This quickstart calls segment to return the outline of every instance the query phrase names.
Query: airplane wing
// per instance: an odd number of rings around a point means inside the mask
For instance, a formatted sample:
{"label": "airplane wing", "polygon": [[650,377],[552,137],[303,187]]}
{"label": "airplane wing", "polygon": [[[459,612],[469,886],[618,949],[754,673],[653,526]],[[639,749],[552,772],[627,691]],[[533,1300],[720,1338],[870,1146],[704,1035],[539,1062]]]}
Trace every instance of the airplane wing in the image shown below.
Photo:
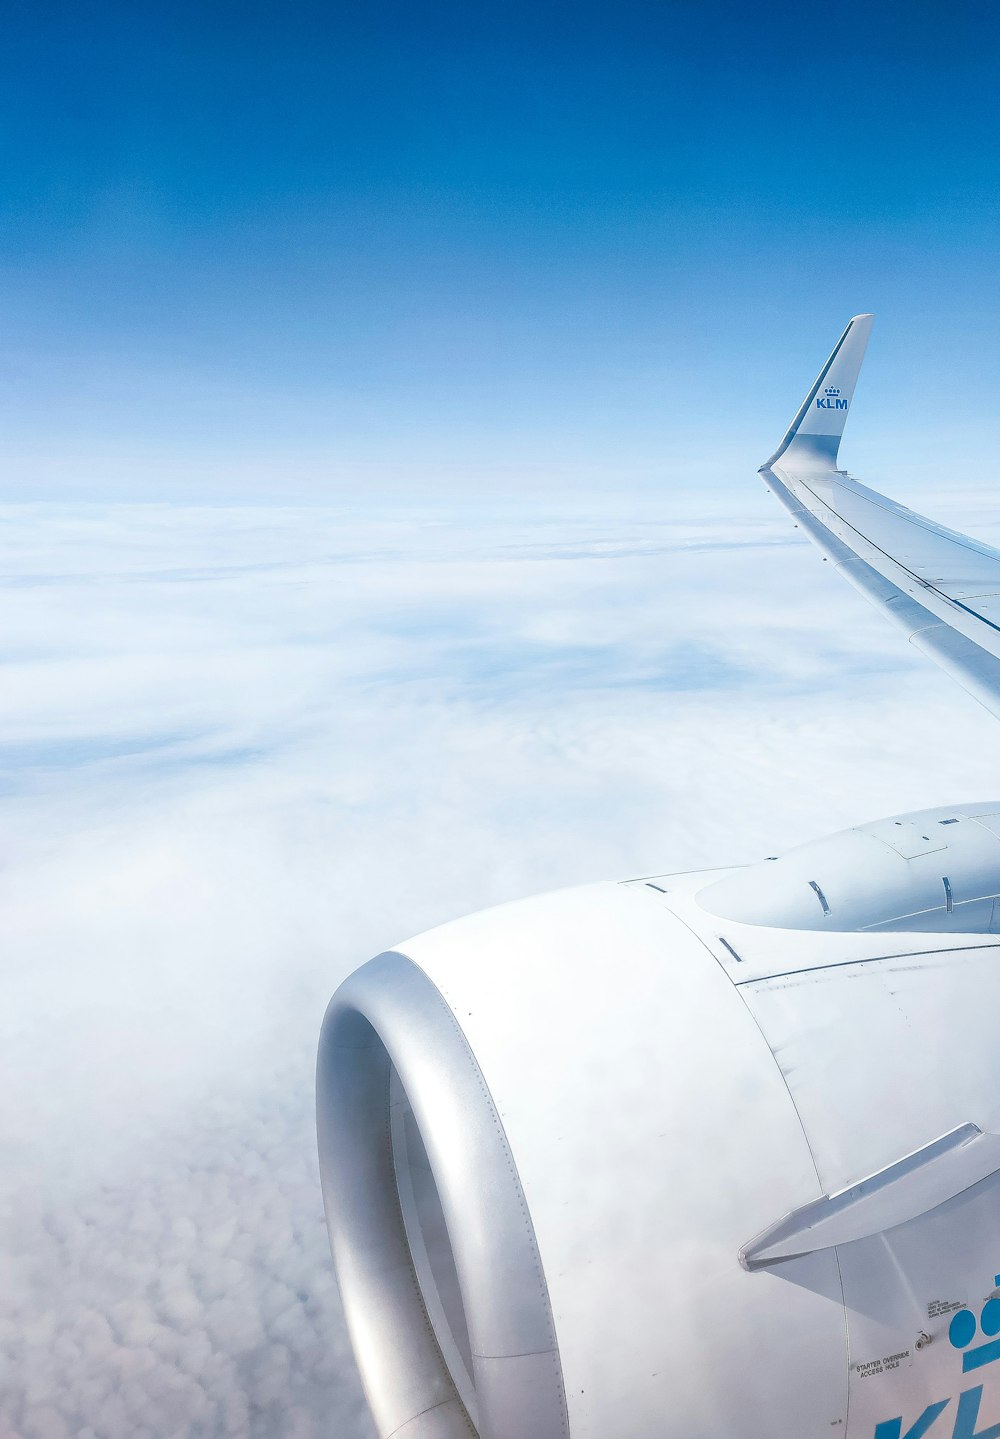
{"label": "airplane wing", "polygon": [[852,318],[776,451],[760,471],[765,483],[833,564],[871,602],[906,631],[911,643],[946,671],[985,706],[1000,718],[1000,550],[937,524],[868,488],[837,467],[838,451],[873,320],[870,314]]}

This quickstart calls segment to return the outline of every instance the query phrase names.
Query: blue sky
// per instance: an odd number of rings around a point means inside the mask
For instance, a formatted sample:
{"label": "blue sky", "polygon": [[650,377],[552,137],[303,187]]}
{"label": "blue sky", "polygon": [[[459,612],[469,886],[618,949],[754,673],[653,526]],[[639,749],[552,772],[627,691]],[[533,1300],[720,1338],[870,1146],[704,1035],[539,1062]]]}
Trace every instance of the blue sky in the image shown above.
{"label": "blue sky", "polygon": [[739,6],[728,4],[373,5],[37,6],[8,19],[0,88],[1,494],[5,497],[276,499],[316,502],[357,494],[476,494],[738,483],[768,452],[848,315],[873,308],[879,324],[849,437],[871,481],[938,474],[945,459],[977,468],[991,461],[993,388],[1000,371],[1000,300],[995,282],[1000,28],[989,5]]}
{"label": "blue sky", "polygon": [[316,1179],[312,1091],[316,1036],[329,993],[367,956],[450,916],[548,887],[749,860],[874,816],[993,795],[994,720],[929,666],[817,558],[754,478],[850,313],[871,308],[880,316],[843,451],[864,477],[996,541],[994,387],[1000,368],[996,264],[999,28],[988,5],[854,6],[372,4],[42,4],[5,14],[0,64],[0,638],[0,982],[0,1355],[16,1379],[3,1416],[19,1439],[369,1438],[339,1309]]}

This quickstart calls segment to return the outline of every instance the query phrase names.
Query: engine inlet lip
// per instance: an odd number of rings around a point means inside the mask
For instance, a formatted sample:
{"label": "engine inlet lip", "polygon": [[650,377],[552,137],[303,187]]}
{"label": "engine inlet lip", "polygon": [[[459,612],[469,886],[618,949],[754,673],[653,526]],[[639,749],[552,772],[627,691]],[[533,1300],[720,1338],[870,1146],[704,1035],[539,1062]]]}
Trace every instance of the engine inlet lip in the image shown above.
{"label": "engine inlet lip", "polygon": [[[568,1420],[559,1353],[548,1294],[535,1235],[507,1137],[479,1066],[447,1001],[425,973],[404,954],[387,951],[356,971],[335,993],[323,1022],[317,1068],[317,1119],[320,1172],[330,1237],[351,1339],[372,1413],[382,1439],[388,1439],[423,1414],[422,1433],[437,1439],[467,1439],[478,1432],[452,1378],[429,1319],[407,1238],[396,1180],[390,1123],[390,1078],[394,1069],[404,1088],[427,1151],[454,1256],[469,1334],[481,1431],[492,1439],[566,1439]],[[435,1429],[426,1428],[428,1412],[435,1411]]]}

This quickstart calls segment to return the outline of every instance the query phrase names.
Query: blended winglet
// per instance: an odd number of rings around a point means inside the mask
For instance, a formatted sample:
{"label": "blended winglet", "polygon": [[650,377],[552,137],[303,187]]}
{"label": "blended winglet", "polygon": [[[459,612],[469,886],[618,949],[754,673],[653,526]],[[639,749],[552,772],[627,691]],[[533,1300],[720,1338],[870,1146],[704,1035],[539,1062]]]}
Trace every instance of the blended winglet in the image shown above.
{"label": "blended winglet", "polygon": [[777,450],[762,468],[767,470],[781,460],[784,468],[813,468],[835,469],[840,444],[874,318],[873,314],[862,314],[852,318],[809,392]]}

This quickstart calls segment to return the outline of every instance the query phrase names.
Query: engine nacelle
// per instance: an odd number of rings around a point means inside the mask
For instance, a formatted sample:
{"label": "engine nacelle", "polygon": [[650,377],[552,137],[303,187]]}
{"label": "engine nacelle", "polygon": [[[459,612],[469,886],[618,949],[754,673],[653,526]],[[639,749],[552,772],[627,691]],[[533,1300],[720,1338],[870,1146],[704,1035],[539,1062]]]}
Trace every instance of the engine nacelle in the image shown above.
{"label": "engine nacelle", "polygon": [[773,927],[812,930],[861,930],[959,932],[994,932],[1000,925],[1000,813],[996,804],[978,804],[956,808],[944,808],[868,823],[795,848],[783,857],[738,869],[698,893],[701,905],[720,916]]}
{"label": "engine nacelle", "polygon": [[328,1224],[350,1332],[379,1435],[412,1439],[651,1439],[651,1435],[751,1439],[897,1439],[920,1420],[932,1439],[971,1439],[1000,1418],[1000,1296],[1000,940],[991,936],[994,891],[1000,891],[1000,804],[886,820],[743,870],[590,885],[507,905],[440,927],[370,961],[337,990],[324,1023],[318,1070],[318,1137]]}

